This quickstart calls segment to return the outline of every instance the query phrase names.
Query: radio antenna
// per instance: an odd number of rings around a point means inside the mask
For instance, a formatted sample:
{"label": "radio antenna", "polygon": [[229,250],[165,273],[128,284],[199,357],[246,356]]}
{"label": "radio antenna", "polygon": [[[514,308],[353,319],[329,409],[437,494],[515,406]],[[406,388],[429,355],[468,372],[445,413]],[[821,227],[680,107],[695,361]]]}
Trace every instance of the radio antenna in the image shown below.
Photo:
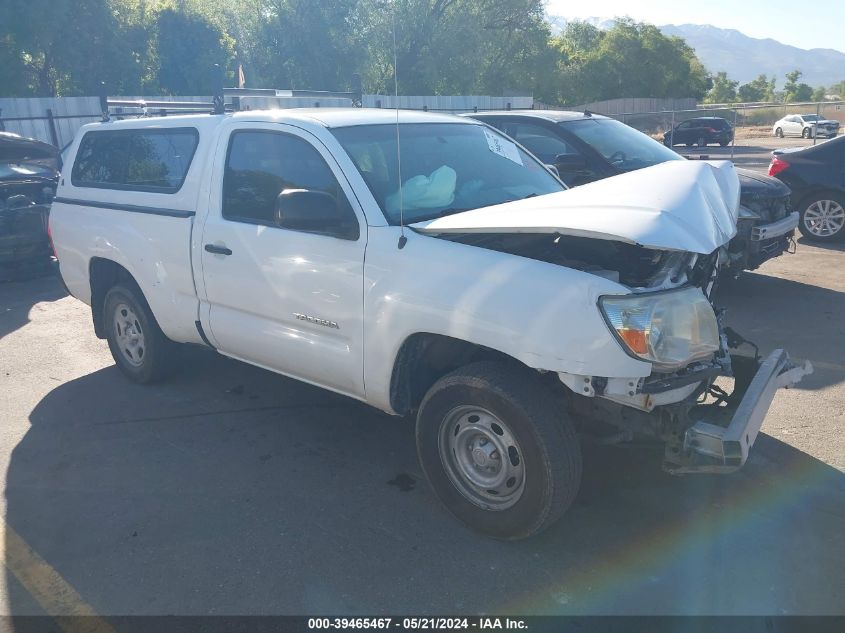
{"label": "radio antenna", "polygon": [[397,170],[399,189],[400,237],[398,243],[398,248],[402,250],[407,242],[407,238],[404,232],[404,210],[403,187],[401,165],[400,131],[399,120],[398,81],[397,49],[396,34],[396,3],[394,2],[392,6],[393,45],[394,67],[394,92],[396,116],[396,122],[395,126],[396,132]]}

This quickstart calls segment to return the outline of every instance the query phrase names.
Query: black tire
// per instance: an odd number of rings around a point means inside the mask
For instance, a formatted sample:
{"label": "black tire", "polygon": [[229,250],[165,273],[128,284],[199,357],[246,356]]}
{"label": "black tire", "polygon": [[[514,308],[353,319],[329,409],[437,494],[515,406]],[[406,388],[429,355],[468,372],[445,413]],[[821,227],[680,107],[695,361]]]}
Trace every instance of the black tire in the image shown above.
{"label": "black tire", "polygon": [[730,141],[722,141],[718,143],[721,147],[725,147],[729,145]]}
{"label": "black tire", "polygon": [[802,138],[807,139],[813,138],[812,137],[810,128],[804,128],[802,131]]}
{"label": "black tire", "polygon": [[783,138],[784,136],[782,128],[778,127],[775,131],[775,136],[779,138]]}
{"label": "black tire", "polygon": [[810,226],[812,222],[808,225],[806,215],[809,209],[817,203],[822,203],[822,209],[825,201],[829,201],[838,205],[841,209],[845,210],[845,195],[836,192],[828,191],[824,191],[813,194],[801,201],[799,207],[800,218],[798,227],[803,236],[810,240],[822,243],[836,242],[845,239],[845,225],[840,226],[838,230],[828,235],[820,234],[818,230],[814,233]]}
{"label": "black tire", "polygon": [[[164,335],[156,321],[141,291],[133,284],[121,284],[112,287],[105,296],[103,312],[103,321],[109,347],[116,364],[125,376],[135,382],[144,384],[154,382],[166,376],[172,368],[175,361],[176,344],[171,341]],[[142,346],[132,347],[131,343],[123,344],[122,336],[130,336],[124,326],[122,334],[120,321],[132,316],[133,332],[140,332]],[[119,309],[123,318],[115,318]]]}
{"label": "black tire", "polygon": [[[549,527],[562,515],[575,499],[580,484],[582,468],[580,444],[572,423],[553,393],[541,383],[538,375],[529,369],[498,362],[478,362],[459,369],[440,379],[427,393],[418,412],[416,431],[418,456],[423,470],[435,493],[448,510],[469,527],[494,538],[512,540],[527,538]],[[455,410],[477,407],[490,413],[505,425],[505,435],[512,435],[519,450],[515,455],[507,448],[510,464],[523,464],[521,490],[510,507],[486,509],[468,497],[450,477],[441,448],[444,436],[448,440],[451,434],[440,430],[452,428],[447,426]],[[453,434],[458,437],[459,431],[456,427]]]}

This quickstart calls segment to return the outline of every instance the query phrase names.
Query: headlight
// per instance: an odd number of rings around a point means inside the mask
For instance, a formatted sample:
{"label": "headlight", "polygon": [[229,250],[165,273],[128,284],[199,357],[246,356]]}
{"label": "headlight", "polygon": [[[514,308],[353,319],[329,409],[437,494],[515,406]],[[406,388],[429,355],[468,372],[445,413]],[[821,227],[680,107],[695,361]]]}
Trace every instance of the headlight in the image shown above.
{"label": "headlight", "polygon": [[742,220],[747,219],[756,220],[761,219],[761,216],[753,211],[744,206],[740,205],[738,212],[738,219]]}
{"label": "headlight", "polygon": [[625,349],[635,356],[653,363],[656,370],[671,371],[682,367],[695,360],[707,358],[719,349],[719,339],[718,326],[713,309],[699,288],[687,288],[680,290],[650,294],[600,297],[599,304],[610,327],[615,333]]}

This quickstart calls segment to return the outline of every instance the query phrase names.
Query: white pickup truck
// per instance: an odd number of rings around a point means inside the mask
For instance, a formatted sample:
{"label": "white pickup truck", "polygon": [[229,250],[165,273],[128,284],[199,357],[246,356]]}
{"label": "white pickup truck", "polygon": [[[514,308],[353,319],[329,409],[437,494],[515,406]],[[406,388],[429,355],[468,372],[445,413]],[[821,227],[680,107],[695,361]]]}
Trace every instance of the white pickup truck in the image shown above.
{"label": "white pickup truck", "polygon": [[[647,433],[666,445],[664,468],[671,472],[729,472],[743,466],[777,388],[797,382],[811,368],[794,366],[781,349],[762,360],[729,351],[741,341],[724,327],[710,300],[724,246],[735,232],[739,185],[731,163],[671,162],[570,190],[520,146],[486,125],[463,118],[422,113],[353,109],[313,109],[147,118],[85,125],[71,146],[51,212],[51,233],[64,282],[72,295],[91,305],[95,334],[107,340],[118,367],[132,380],[148,383],[167,374],[178,343],[205,345],[222,354],[356,398],[394,415],[415,415],[419,459],[428,480],[447,508],[471,527],[498,538],[526,538],[553,523],[574,500],[582,474],[579,433],[597,433],[621,441]],[[713,386],[717,376],[735,376],[736,389],[730,399]]]}

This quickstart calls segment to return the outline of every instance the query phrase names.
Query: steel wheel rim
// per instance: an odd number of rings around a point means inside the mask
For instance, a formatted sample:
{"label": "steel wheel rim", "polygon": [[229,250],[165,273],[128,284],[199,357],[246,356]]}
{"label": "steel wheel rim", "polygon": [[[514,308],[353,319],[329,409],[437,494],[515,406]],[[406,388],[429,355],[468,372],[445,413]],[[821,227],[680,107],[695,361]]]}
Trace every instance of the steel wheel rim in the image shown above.
{"label": "steel wheel rim", "polygon": [[501,511],[511,507],[518,502],[523,493],[525,484],[525,469],[522,451],[512,432],[499,418],[487,410],[473,405],[465,405],[454,408],[445,416],[440,428],[439,439],[439,450],[442,463],[449,479],[462,496],[477,506],[487,510]]}
{"label": "steel wheel rim", "polygon": [[839,233],[845,225],[845,210],[839,203],[834,200],[817,200],[808,206],[805,211],[803,221],[805,226],[810,233],[818,237],[830,237]]}
{"label": "steel wheel rim", "polygon": [[117,346],[123,357],[131,366],[138,367],[142,365],[146,351],[143,329],[137,316],[131,307],[124,303],[116,305],[113,317],[113,324]]}

